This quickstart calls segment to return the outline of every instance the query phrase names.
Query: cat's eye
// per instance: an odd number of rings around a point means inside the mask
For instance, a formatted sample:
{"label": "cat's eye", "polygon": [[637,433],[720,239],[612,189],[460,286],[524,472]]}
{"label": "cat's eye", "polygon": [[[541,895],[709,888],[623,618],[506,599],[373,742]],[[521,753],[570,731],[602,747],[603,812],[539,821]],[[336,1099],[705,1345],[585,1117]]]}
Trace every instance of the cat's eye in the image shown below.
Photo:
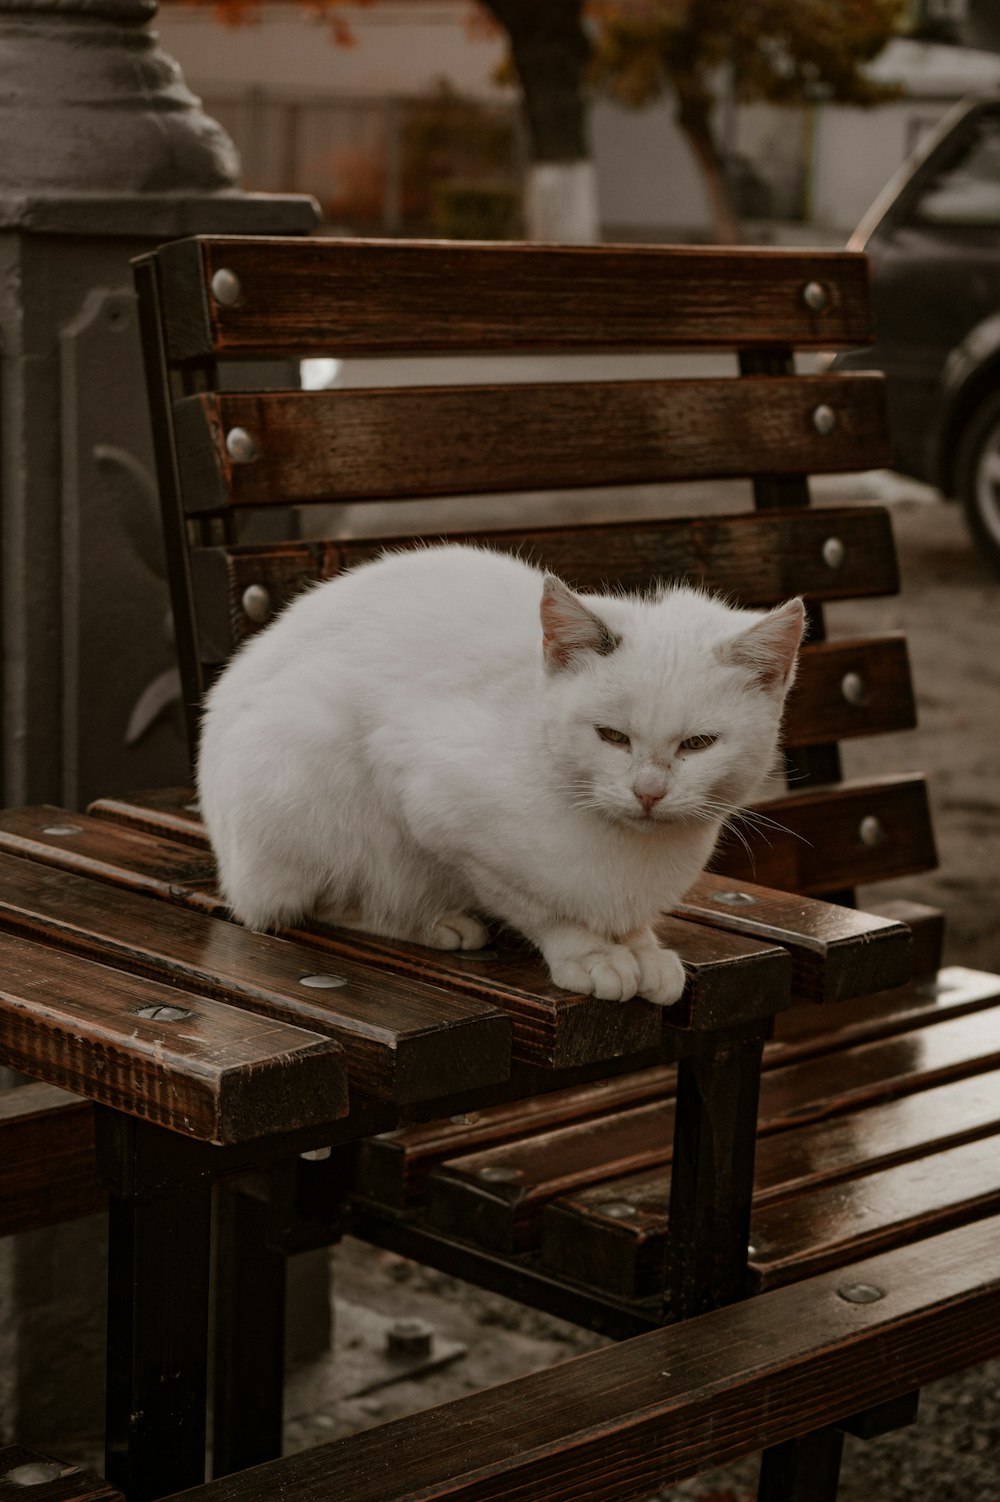
{"label": "cat's eye", "polygon": [[623,732],[611,727],[601,726],[597,726],[596,729],[599,736],[604,740],[612,744],[628,748],[631,744],[629,736]]}
{"label": "cat's eye", "polygon": [[716,734],[702,734],[689,737],[681,742],[679,748],[683,752],[694,752],[704,750],[715,744],[719,738]]}

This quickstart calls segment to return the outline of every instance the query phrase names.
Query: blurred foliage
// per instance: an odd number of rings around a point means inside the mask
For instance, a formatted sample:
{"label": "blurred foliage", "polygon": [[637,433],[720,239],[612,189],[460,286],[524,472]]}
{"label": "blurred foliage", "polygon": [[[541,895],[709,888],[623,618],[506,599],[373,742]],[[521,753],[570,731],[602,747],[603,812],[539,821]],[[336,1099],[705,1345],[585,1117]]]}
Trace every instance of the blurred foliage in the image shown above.
{"label": "blurred foliage", "polygon": [[465,183],[456,180],[438,184],[434,189],[431,225],[433,233],[440,238],[466,240],[503,240],[512,238],[518,233],[519,199],[513,188],[475,182]]}
{"label": "blurred foliage", "polygon": [[673,97],[677,122],[693,151],[704,181],[720,241],[739,239],[738,218],[714,117],[721,86],[738,102],[765,101],[784,105],[823,100],[867,106],[895,96],[898,90],[874,80],[863,70],[898,29],[907,11],[906,0],[589,0],[589,13],[597,26],[591,80],[595,87],[629,106],[639,107],[664,94]]}
{"label": "blurred foliage", "polygon": [[[480,101],[462,98],[443,81],[434,94],[405,101],[402,125],[402,186],[404,217],[422,224],[429,219],[434,232],[448,238],[509,238],[513,232],[516,194],[513,184],[516,156],[515,125],[508,108],[496,109]],[[486,228],[489,223],[497,226],[496,233]]]}

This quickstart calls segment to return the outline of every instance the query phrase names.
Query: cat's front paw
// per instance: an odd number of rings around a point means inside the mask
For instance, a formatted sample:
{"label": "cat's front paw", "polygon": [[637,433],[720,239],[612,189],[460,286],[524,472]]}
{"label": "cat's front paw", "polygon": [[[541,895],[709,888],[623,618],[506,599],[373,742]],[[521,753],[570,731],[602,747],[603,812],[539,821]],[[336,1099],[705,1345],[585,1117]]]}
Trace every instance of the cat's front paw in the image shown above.
{"label": "cat's front paw", "polygon": [[686,977],[682,963],[675,951],[661,948],[654,940],[649,943],[638,946],[633,950],[640,968],[639,995],[656,1004],[664,1006],[672,1005],[680,999],[684,989]]}
{"label": "cat's front paw", "polygon": [[601,944],[581,953],[550,960],[550,973],[555,984],[561,988],[607,1000],[627,1001],[638,993],[641,975],[639,963],[632,951],[623,945]]}
{"label": "cat's front paw", "polygon": [[488,932],[478,920],[465,912],[451,912],[442,915],[432,927],[425,941],[432,947],[448,950],[473,950],[481,948],[487,943]]}

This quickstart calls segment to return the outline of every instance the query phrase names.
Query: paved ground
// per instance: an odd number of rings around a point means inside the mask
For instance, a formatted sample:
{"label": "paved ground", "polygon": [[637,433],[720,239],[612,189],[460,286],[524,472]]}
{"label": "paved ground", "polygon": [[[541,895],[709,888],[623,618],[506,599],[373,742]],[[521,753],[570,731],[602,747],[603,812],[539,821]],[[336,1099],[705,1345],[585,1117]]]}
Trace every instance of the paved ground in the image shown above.
{"label": "paved ground", "polygon": [[[952,961],[1000,971],[1000,942],[995,875],[1000,804],[1000,584],[968,542],[960,513],[918,486],[881,473],[822,484],[815,496],[822,504],[877,498],[892,505],[904,585],[899,598],[840,606],[830,610],[831,635],[900,628],[907,631],[919,701],[920,729],[847,748],[847,772],[855,776],[910,769],[929,773],[941,864],[936,873],[893,884],[893,892],[943,906],[948,916],[948,956]],[[427,1406],[565,1358],[601,1342],[585,1333],[357,1243],[347,1242],[336,1253],[335,1287],[351,1307],[341,1319],[341,1333],[355,1388],[387,1369],[378,1356],[385,1319],[419,1316],[433,1324],[439,1346],[465,1345],[467,1353],[441,1369],[355,1397],[343,1397],[344,1383],[327,1360],[295,1374],[289,1390],[288,1447],[299,1448]],[[1000,1502],[1000,1362],[926,1390],[917,1427],[866,1445],[848,1438],[839,1502]],[[664,1492],[677,1502],[749,1502],[755,1495],[757,1461],[751,1460]],[[368,1328],[356,1319],[358,1304],[377,1312]],[[721,510],[733,502],[725,491],[717,497]],[[871,906],[890,892],[865,894]]]}

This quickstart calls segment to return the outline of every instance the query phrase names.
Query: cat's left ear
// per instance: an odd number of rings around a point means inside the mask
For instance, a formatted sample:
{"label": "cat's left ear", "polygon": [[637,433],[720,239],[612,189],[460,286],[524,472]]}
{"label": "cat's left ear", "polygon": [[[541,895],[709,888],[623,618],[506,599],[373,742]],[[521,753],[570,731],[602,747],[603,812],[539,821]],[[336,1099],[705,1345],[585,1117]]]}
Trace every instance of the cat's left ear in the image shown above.
{"label": "cat's left ear", "polygon": [[545,575],[540,608],[545,666],[550,671],[557,671],[572,665],[580,655],[589,652],[607,656],[620,644],[620,638],[555,575]]}
{"label": "cat's left ear", "polygon": [[765,687],[787,690],[793,681],[797,653],[805,626],[805,607],[800,597],[779,606],[739,635],[716,649],[721,660],[751,669]]}

